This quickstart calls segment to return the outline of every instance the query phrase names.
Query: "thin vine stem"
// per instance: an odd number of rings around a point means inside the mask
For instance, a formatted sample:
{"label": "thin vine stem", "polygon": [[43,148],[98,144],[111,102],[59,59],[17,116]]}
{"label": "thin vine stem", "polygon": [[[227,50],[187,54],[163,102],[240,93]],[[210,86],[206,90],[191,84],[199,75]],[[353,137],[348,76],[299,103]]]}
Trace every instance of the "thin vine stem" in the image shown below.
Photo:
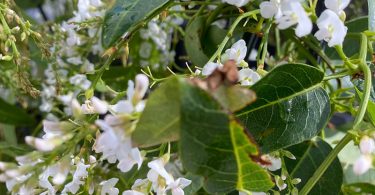
{"label": "thin vine stem", "polygon": [[[370,68],[366,65],[367,47],[367,36],[362,33],[361,38],[360,61],[359,68],[364,74],[365,79],[364,90],[364,95],[362,100],[360,104],[359,111],[356,118],[355,118],[353,126],[353,130],[358,130],[357,128],[360,123],[363,119],[366,112],[369,99],[372,85]],[[307,195],[331,164],[334,160],[338,154],[352,139],[351,134],[347,133],[331,152],[329,153],[327,157],[314,173],[313,175],[307,182],[300,192],[301,195]]]}
{"label": "thin vine stem", "polygon": [[237,18],[231,26],[226,36],[221,43],[216,51],[211,57],[208,62],[213,62],[222,52],[226,45],[233,33],[235,29],[239,23],[239,22],[245,18],[256,15],[256,14],[260,13],[260,10],[255,10],[248,12],[244,13]]}

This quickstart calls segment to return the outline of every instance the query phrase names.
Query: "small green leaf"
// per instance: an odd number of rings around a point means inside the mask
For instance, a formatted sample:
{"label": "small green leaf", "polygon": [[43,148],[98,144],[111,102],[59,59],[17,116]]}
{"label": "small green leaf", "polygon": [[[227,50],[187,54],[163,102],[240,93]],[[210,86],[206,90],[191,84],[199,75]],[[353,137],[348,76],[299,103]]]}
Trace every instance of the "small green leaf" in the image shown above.
{"label": "small green leaf", "polygon": [[106,12],[104,20],[103,33],[103,46],[106,48],[110,47],[117,41],[119,40],[124,33],[129,32],[136,26],[144,19],[162,10],[157,10],[168,2],[168,0],[116,0],[115,4],[111,9]]}
{"label": "small green leaf", "polygon": [[[330,152],[332,149],[329,144],[320,139],[316,141],[309,141],[287,148],[287,150],[291,152],[296,156],[296,160],[285,159],[285,163],[291,178],[300,178],[301,182],[295,186],[299,189],[303,189],[302,188],[311,177]],[[320,195],[335,195],[340,194],[341,187],[343,180],[343,171],[340,163],[337,157],[335,159],[315,185],[312,189],[309,194]]]}
{"label": "small green leaf", "polygon": [[192,20],[186,28],[186,35],[184,40],[185,46],[186,51],[190,59],[194,65],[202,67],[206,64],[209,59],[205,53],[204,52],[201,41],[201,38],[204,31],[206,20],[207,18],[203,16],[199,16]]}
{"label": "small green leaf", "polygon": [[234,190],[247,191],[267,191],[274,185],[266,171],[250,158],[259,155],[258,149],[241,125],[233,119],[222,109],[221,105],[217,102],[206,92],[196,87],[185,85],[181,90],[184,94],[180,97],[182,98],[181,127],[180,152],[182,162],[185,168],[190,172],[204,176],[205,180],[204,187],[208,193],[227,193]]}
{"label": "small green leaf", "polygon": [[34,123],[34,119],[22,109],[6,102],[0,98],[0,123],[16,125],[30,125]]}

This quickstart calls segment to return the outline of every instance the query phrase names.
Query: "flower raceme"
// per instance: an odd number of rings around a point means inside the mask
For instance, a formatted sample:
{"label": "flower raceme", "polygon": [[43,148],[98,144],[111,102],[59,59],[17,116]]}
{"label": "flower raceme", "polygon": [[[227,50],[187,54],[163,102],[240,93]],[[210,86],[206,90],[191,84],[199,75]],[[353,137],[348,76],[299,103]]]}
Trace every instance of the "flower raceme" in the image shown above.
{"label": "flower raceme", "polygon": [[299,0],[273,0],[269,1],[265,1],[260,4],[260,10],[262,17],[267,18],[273,18],[274,16],[278,29],[286,29],[296,25],[295,33],[298,37],[302,37],[307,35],[311,33],[312,27],[312,23],[311,21]]}
{"label": "flower raceme", "polygon": [[239,81],[242,85],[247,86],[252,85],[258,81],[259,79],[260,81],[260,75],[256,72],[249,68],[247,68],[247,64],[244,60],[246,56],[247,50],[246,43],[245,41],[241,39],[232,45],[232,47],[226,50],[224,54],[222,55],[221,59],[221,63],[210,62],[205,65],[202,70],[202,75],[206,76],[210,75],[218,68],[222,68],[225,63],[229,60],[233,60],[237,66],[242,67],[242,68],[238,73]]}

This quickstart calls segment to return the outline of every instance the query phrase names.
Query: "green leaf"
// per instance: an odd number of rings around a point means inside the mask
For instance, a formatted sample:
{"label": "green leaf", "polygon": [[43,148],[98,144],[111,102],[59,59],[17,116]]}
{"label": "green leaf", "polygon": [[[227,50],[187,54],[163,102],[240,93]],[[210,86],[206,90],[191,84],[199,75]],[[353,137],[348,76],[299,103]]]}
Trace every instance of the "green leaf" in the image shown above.
{"label": "green leaf", "polygon": [[[345,24],[348,28],[347,35],[345,38],[343,45],[343,49],[346,55],[350,57],[358,53],[360,49],[360,38],[359,33],[360,33],[368,29],[368,17],[366,16],[364,17],[360,17],[346,22]],[[341,60],[341,59],[334,48],[327,48],[325,53],[332,59],[337,59]]]}
{"label": "green leaf", "polygon": [[[164,83],[150,95],[147,101],[146,106],[141,116],[137,126],[132,136],[135,145],[142,147],[154,146],[159,144],[178,140],[180,136],[179,134],[180,130],[180,118],[182,102],[182,98],[184,94],[183,87],[186,83],[186,79],[174,77]],[[246,88],[238,86],[221,86],[212,94],[224,109],[231,111],[236,111],[244,107],[255,100],[255,95],[252,91]],[[238,97],[243,97],[239,99]]]}
{"label": "green leaf", "polygon": [[317,135],[320,131],[327,123],[330,111],[330,105],[329,98],[325,91],[319,85],[323,77],[323,73],[317,69],[313,67],[301,64],[287,64],[275,68],[251,88],[256,94],[258,99],[244,109],[239,112],[238,116],[247,128],[253,135],[262,148],[262,151],[269,152],[308,140]]}
{"label": "green leaf", "polygon": [[155,14],[159,12],[161,7],[168,3],[168,0],[116,0],[115,4],[111,9],[106,12],[104,20],[103,31],[103,46],[106,48],[110,47],[127,32],[130,32],[146,18]]}
{"label": "green leaf", "polygon": [[34,119],[22,109],[16,106],[10,104],[6,102],[0,98],[0,123],[16,125],[30,125],[34,123]]}
{"label": "green leaf", "polygon": [[319,87],[320,84],[324,76],[324,73],[316,68],[308,65],[302,64],[285,64],[276,67],[264,77],[254,85],[251,88],[256,94],[258,98],[255,102],[244,109],[237,114],[242,115],[247,113],[267,107],[271,105],[276,104],[300,95]]}
{"label": "green leaf", "polygon": [[209,59],[205,53],[204,52],[201,41],[205,27],[206,20],[207,18],[203,16],[201,16],[193,19],[188,25],[185,30],[186,34],[184,41],[186,51],[189,57],[189,58],[194,65],[202,67],[206,64]]}
{"label": "green leaf", "polygon": [[246,127],[253,135],[261,147],[263,152],[267,153],[273,151],[308,140],[314,137],[324,128],[328,121],[330,112],[330,103],[329,98],[324,89],[318,88],[307,93],[265,108],[251,112],[244,116],[240,117]]}
{"label": "green leaf", "polygon": [[141,116],[137,126],[135,130],[132,135],[132,139],[135,144],[139,146],[144,147],[151,146],[163,143],[177,140],[179,137],[179,131],[180,127],[179,123],[180,115],[180,105],[179,96],[180,98],[179,90],[180,80],[175,77],[164,83],[156,90],[151,94],[147,101],[146,106]]}
{"label": "green leaf", "polygon": [[241,125],[232,118],[222,109],[221,105],[217,102],[207,93],[199,88],[190,86],[186,84],[181,87],[182,96],[181,119],[181,130],[180,149],[181,159],[185,169],[190,172],[204,176],[205,180],[204,187],[209,193],[227,193],[234,190],[247,191],[267,191],[274,185],[266,171],[255,162],[250,157],[259,155],[258,149]]}
{"label": "green leaf", "polygon": [[[297,184],[296,188],[301,189],[314,173],[317,168],[325,159],[332,149],[329,144],[320,139],[316,141],[309,141],[287,148],[287,150],[293,153],[297,160],[285,159],[285,163],[291,178],[301,178],[301,183]],[[309,194],[320,195],[335,195],[339,194],[343,180],[343,171],[340,163],[337,157],[335,159],[315,185],[312,189]]]}

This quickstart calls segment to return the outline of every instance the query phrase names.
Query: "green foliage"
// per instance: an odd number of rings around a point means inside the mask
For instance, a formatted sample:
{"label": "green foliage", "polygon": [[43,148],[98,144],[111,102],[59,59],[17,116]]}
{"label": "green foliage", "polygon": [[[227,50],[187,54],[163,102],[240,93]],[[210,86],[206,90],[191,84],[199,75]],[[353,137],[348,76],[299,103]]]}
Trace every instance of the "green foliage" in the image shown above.
{"label": "green foliage", "polygon": [[205,65],[209,59],[207,55],[204,53],[203,46],[201,42],[201,38],[203,35],[207,18],[203,16],[201,16],[193,19],[189,24],[186,29],[186,35],[184,40],[186,51],[190,58],[193,64],[201,67]]}
{"label": "green foliage", "polygon": [[253,86],[251,88],[257,94],[257,100],[238,113],[238,116],[262,147],[264,152],[269,152],[308,140],[317,135],[326,124],[330,113],[330,105],[329,98],[324,89],[319,87],[323,76],[322,72],[313,67],[301,64],[285,64],[287,65],[278,66]]}
{"label": "green foliage", "polygon": [[[309,141],[287,148],[287,150],[293,153],[296,158],[296,160],[285,159],[287,168],[289,173],[292,178],[300,178],[302,182],[296,185],[298,189],[301,189],[310,178],[318,167],[323,161],[330,152],[332,150],[329,144],[320,139],[314,141]],[[314,188],[310,192],[310,194],[332,195],[336,195],[340,193],[343,180],[343,171],[340,163],[338,158],[336,158],[318,181]]]}
{"label": "green foliage", "polygon": [[210,193],[227,193],[236,189],[242,191],[268,191],[273,185],[267,172],[251,159],[251,156],[256,156],[260,154],[257,148],[242,126],[226,113],[216,101],[208,94],[204,91],[196,87],[185,85],[182,91],[183,94],[182,99],[181,127],[180,152],[183,165],[188,171],[205,176],[204,188]]}
{"label": "green foliage", "polygon": [[124,34],[125,33],[129,33],[133,30],[146,18],[155,14],[159,8],[168,2],[168,0],[155,0],[151,1],[145,0],[116,0],[115,4],[111,9],[107,11],[105,16],[103,28],[103,46],[107,48],[113,46]]}
{"label": "green foliage", "polygon": [[26,125],[31,125],[34,123],[34,119],[22,109],[14,105],[12,105],[6,102],[0,98],[0,122],[6,124],[21,125],[19,126]]}

